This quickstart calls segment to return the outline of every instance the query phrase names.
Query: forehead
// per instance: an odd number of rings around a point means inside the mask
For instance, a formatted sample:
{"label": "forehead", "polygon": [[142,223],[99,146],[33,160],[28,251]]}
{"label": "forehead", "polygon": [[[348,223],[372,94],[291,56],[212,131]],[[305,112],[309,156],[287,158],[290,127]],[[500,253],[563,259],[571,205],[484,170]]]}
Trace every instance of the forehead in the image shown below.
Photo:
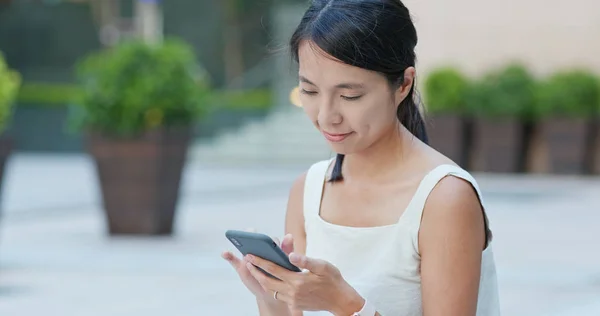
{"label": "forehead", "polygon": [[355,81],[359,81],[365,84],[377,84],[384,78],[375,72],[346,64],[329,55],[312,42],[304,41],[300,44],[298,53],[299,61],[299,75],[308,79],[312,82],[318,85],[335,85],[341,82],[345,82],[349,80]]}

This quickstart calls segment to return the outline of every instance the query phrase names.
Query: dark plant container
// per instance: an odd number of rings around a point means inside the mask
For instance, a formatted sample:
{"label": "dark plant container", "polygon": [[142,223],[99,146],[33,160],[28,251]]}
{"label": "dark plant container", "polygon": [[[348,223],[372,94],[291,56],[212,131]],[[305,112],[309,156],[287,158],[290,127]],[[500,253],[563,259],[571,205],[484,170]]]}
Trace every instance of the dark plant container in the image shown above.
{"label": "dark plant container", "polygon": [[542,138],[546,145],[549,172],[559,174],[584,174],[588,172],[588,169],[586,161],[589,154],[589,143],[590,127],[589,120],[584,118],[549,118],[542,121],[540,126]]}
{"label": "dark plant container", "polygon": [[192,129],[188,127],[181,128],[159,129],[148,132],[138,137],[125,139],[108,137],[97,133],[90,134],[88,143],[90,152],[96,162],[97,172],[101,186],[103,204],[106,215],[109,234],[114,235],[130,234],[139,235],[172,235],[179,195],[181,178],[186,159]]}
{"label": "dark plant container", "polygon": [[523,125],[518,119],[510,118],[503,119],[499,118],[490,119],[482,118],[474,120],[472,155],[472,168],[474,171],[498,173],[514,173],[519,171],[520,163],[522,160],[522,143],[524,139],[524,132]]}

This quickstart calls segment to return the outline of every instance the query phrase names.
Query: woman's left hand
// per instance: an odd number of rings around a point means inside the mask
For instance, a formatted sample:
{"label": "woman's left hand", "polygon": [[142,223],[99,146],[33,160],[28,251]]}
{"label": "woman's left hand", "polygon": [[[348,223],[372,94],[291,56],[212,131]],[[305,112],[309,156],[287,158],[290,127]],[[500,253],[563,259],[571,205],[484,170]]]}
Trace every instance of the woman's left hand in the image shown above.
{"label": "woman's left hand", "polygon": [[[258,257],[250,255],[245,257],[249,269],[252,274],[265,290],[276,294],[277,299],[288,304],[291,310],[308,311],[328,311],[336,315],[351,315],[361,309],[365,301],[344,279],[338,269],[333,265],[325,261],[308,257],[292,252],[289,256],[291,263],[300,268],[304,272],[292,272],[276,264]],[[279,279],[272,278],[257,269],[254,264]]]}

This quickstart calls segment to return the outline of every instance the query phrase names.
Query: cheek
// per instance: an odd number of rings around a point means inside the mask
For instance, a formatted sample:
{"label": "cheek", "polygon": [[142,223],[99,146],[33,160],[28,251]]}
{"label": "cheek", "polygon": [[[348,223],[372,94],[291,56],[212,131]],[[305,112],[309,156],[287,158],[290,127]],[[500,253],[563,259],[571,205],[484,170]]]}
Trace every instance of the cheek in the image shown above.
{"label": "cheek", "polygon": [[360,134],[378,135],[383,131],[389,129],[390,126],[396,122],[396,116],[395,109],[389,108],[381,105],[379,106],[367,107],[366,110],[356,113],[353,118],[352,123]]}
{"label": "cheek", "polygon": [[305,98],[301,99],[302,108],[311,121],[316,122],[318,117],[319,109],[318,111],[318,106],[312,102],[311,102]]}

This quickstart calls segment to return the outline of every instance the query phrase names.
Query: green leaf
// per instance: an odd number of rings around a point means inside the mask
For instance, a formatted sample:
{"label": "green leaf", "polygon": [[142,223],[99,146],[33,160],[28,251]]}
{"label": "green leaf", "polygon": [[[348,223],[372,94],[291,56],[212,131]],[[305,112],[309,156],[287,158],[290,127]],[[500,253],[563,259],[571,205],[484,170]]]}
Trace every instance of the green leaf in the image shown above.
{"label": "green leaf", "polygon": [[10,69],[6,63],[4,56],[0,51],[0,131],[4,131],[6,129],[7,125],[12,117],[13,109],[13,105],[18,93],[22,80],[21,75],[17,72]]}
{"label": "green leaf", "polygon": [[541,83],[536,92],[535,113],[538,118],[553,116],[577,117],[582,118],[597,116],[600,114],[600,80],[595,74],[587,70],[581,69],[574,69],[570,70],[562,70],[555,73]]}
{"label": "green leaf", "polygon": [[94,53],[79,62],[77,66],[77,73],[82,92],[77,103],[82,109],[72,114],[72,119],[77,121],[74,126],[94,130],[119,136],[128,136],[161,126],[188,125],[200,118],[206,112],[209,87],[206,73],[198,63],[191,47],[183,41],[173,38],[168,38],[160,45],[152,45],[136,40],[124,42],[113,48]]}
{"label": "green leaf", "polygon": [[509,118],[530,119],[533,115],[535,103],[536,80],[524,65],[517,63],[511,63],[503,68],[490,71],[481,78],[470,83],[467,95],[467,105],[468,111],[471,115],[490,118]]}
{"label": "green leaf", "polygon": [[429,112],[434,113],[442,113],[463,114],[465,110],[465,102],[468,86],[468,80],[458,69],[448,66],[436,69],[428,75],[425,81],[424,90],[425,103]]}

